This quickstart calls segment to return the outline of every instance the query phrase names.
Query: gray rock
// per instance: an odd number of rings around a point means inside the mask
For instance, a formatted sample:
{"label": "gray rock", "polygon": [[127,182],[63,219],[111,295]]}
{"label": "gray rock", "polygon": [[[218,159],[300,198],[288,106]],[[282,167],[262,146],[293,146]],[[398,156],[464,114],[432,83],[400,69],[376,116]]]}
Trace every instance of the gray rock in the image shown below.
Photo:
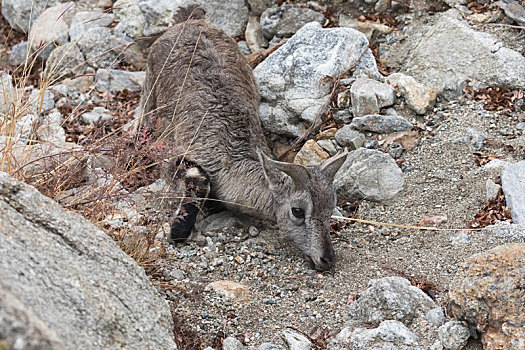
{"label": "gray rock", "polygon": [[182,270],[178,269],[174,269],[174,270],[169,271],[169,276],[177,280],[181,280],[184,279],[185,275],[185,272]]}
{"label": "gray rock", "polygon": [[388,153],[392,158],[397,159],[401,157],[404,150],[403,146],[400,144],[393,142],[392,142],[388,144]]}
{"label": "gray rock", "polygon": [[29,139],[34,139],[34,134],[35,122],[39,118],[34,114],[27,114],[18,118],[15,125],[15,134],[19,136],[21,140],[25,141]]}
{"label": "gray rock", "polygon": [[76,43],[83,55],[88,65],[95,68],[110,68],[116,64],[117,53],[114,52],[111,48],[111,29],[106,27],[96,27],[84,32],[77,38]]}
{"label": "gray rock", "polygon": [[365,141],[365,135],[355,129],[349,125],[345,125],[336,132],[334,137],[336,141],[340,146],[345,147],[349,147],[354,150],[358,149],[358,148],[362,147]]}
{"label": "gray rock", "polygon": [[519,130],[525,130],[525,122],[520,122],[516,124],[516,129]]}
{"label": "gray rock", "polygon": [[459,350],[463,349],[466,345],[470,336],[470,332],[466,324],[462,322],[456,321],[450,321],[438,328],[438,336],[440,341],[442,345],[445,350]]}
{"label": "gray rock", "polygon": [[362,146],[368,149],[379,149],[380,146],[378,141],[376,140],[366,140]]}
{"label": "gray rock", "polygon": [[503,167],[501,174],[502,186],[507,204],[510,208],[513,221],[520,225],[525,225],[525,161],[520,161],[520,162]]}
{"label": "gray rock", "polygon": [[364,51],[365,53],[358,67],[368,72],[377,71],[377,67],[363,66],[363,59],[370,55],[373,60],[373,56],[367,48],[368,42],[362,33],[346,28],[334,28],[324,29],[317,23],[309,23],[303,27],[290,39],[254,69],[254,74],[260,88],[262,100],[260,106],[260,113],[263,126],[266,130],[279,134],[291,136],[300,136],[313,121],[320,108],[327,102],[330,93],[332,82],[327,77],[335,77],[351,67],[359,58]]}
{"label": "gray rock", "polygon": [[64,144],[66,140],[66,136],[65,131],[62,126],[63,119],[61,114],[58,112],[54,112],[40,118],[40,124],[37,129],[36,132],[38,139],[40,140],[49,142],[53,144]]}
{"label": "gray rock", "polygon": [[282,333],[288,346],[289,350],[310,350],[311,348],[311,343],[305,336],[290,329],[285,329]]}
{"label": "gray rock", "polygon": [[380,109],[381,108],[393,105],[395,101],[394,91],[393,87],[387,84],[379,82],[375,80],[364,77],[359,77],[352,85],[350,90],[351,94],[352,108],[354,117],[358,117],[366,115],[379,113]]}
{"label": "gray rock", "polygon": [[402,194],[404,186],[404,180],[401,169],[397,165],[393,159],[385,153],[371,149],[360,148],[351,152],[343,165],[336,175],[334,180],[334,184],[339,199],[352,201],[362,199],[380,202],[387,202]]}
{"label": "gray rock", "polygon": [[96,87],[99,91],[108,92],[115,92],[127,90],[131,92],[137,92],[141,90],[145,77],[145,72],[138,72],[110,69],[98,69],[96,75]]}
{"label": "gray rock", "polygon": [[36,189],[15,180],[4,173],[0,173],[0,285],[0,332],[8,348],[69,349],[77,348],[88,349],[176,349],[173,339],[173,325],[168,305],[157,293],[143,270],[128,256],[103,232],[78,214],[66,211],[55,202],[39,193]]}
{"label": "gray rock", "polygon": [[10,111],[15,103],[17,98],[17,93],[13,85],[12,76],[4,72],[0,72],[0,90],[1,94],[0,103],[0,116],[4,117],[6,113]]}
{"label": "gray rock", "polygon": [[67,43],[54,49],[46,62],[46,71],[54,78],[64,77],[83,74],[86,63],[83,53],[75,43]]}
{"label": "gray rock", "polygon": [[251,54],[251,51],[246,41],[242,40],[237,43],[237,44],[242,54],[247,55]]}
{"label": "gray rock", "polygon": [[59,2],[58,0],[2,0],[2,15],[9,23],[14,30],[24,33],[28,33],[32,24],[39,16],[46,7],[53,6]]}
{"label": "gray rock", "polygon": [[518,52],[505,48],[497,38],[485,32],[474,31],[455,9],[451,9],[435,17],[435,21],[419,27],[409,34],[406,40],[385,54],[385,58],[390,66],[396,67],[412,76],[437,93],[456,95],[461,94],[461,86],[465,80],[476,81],[485,86],[496,86],[508,88],[525,88],[525,57]]}
{"label": "gray rock", "polygon": [[525,7],[516,0],[500,0],[499,5],[500,9],[504,11],[506,15],[520,25],[523,26],[525,25]]}
{"label": "gray rock", "polygon": [[54,108],[55,104],[54,103],[54,94],[47,88],[42,94],[41,90],[36,89],[31,92],[29,97],[30,107],[30,112],[39,115],[44,112],[48,111]]}
{"label": "gray rock", "polygon": [[111,13],[107,13],[99,11],[80,11],[75,14],[73,18],[70,26],[69,31],[70,40],[73,41],[83,33],[93,28],[100,27],[105,27],[112,23],[115,16]]}
{"label": "gray rock", "polygon": [[370,281],[368,287],[358,300],[351,304],[349,310],[349,314],[350,322],[369,323],[377,326],[382,322],[386,320],[395,320],[403,323],[404,325],[409,326],[419,317],[426,314],[437,306],[430,298],[418,288],[411,285],[409,281],[400,277],[386,277],[379,279]]}
{"label": "gray rock", "polygon": [[444,1],[448,6],[453,7],[461,5],[466,5],[467,3],[467,1],[465,0],[444,0]]}
{"label": "gray rock", "polygon": [[333,140],[318,140],[317,143],[319,146],[331,156],[334,156],[337,152],[337,150],[332,141]]}
{"label": "gray rock", "polygon": [[[136,2],[140,12],[138,15],[140,19],[144,17],[144,25],[142,28],[143,35],[148,36],[161,34],[167,30],[172,21],[174,15],[187,2],[189,6],[189,1],[179,0],[172,1],[168,0],[159,1],[157,0],[134,0],[130,2],[132,3]],[[129,14],[136,14],[136,8],[132,6],[127,7]],[[133,32],[124,32],[135,39],[137,39]],[[121,15],[117,14],[120,20],[127,20],[129,16],[122,17]],[[140,33],[141,29],[136,31]],[[128,14],[128,11],[123,13]],[[142,21],[138,23],[142,24]]]}
{"label": "gray rock", "polygon": [[9,63],[14,66],[18,66],[25,62],[25,61],[28,56],[28,48],[29,46],[27,41],[25,41],[15,45],[12,47],[12,51],[9,57]]}
{"label": "gray rock", "polygon": [[243,34],[249,17],[249,11],[244,0],[231,0],[227,1],[221,0],[196,0],[197,4],[206,11],[205,19],[207,23],[209,23],[223,30],[228,36],[235,37]]}
{"label": "gray rock", "polygon": [[90,124],[108,121],[109,121],[115,118],[114,117],[111,113],[110,111],[105,108],[101,107],[95,107],[91,112],[87,112],[82,114],[81,117],[83,122],[86,123]]}
{"label": "gray rock", "polygon": [[310,9],[300,7],[290,4],[285,4],[285,5],[269,8],[264,11],[261,16],[261,25],[264,36],[268,39],[271,39],[275,36],[282,38],[290,37],[306,24],[312,22],[318,22],[319,24],[323,24],[325,20],[324,16],[320,13]]}
{"label": "gray rock", "polygon": [[111,49],[121,57],[122,57],[125,62],[131,65],[139,70],[145,70],[146,64],[146,57],[144,53],[134,40],[126,35],[121,33],[115,33],[111,38],[110,45]]}
{"label": "gray rock", "polygon": [[470,243],[470,239],[469,235],[464,232],[451,232],[450,235],[450,240],[452,244],[457,245],[467,244]]}
{"label": "gray rock", "polygon": [[426,317],[427,322],[428,322],[435,325],[441,326],[445,321],[445,317],[443,309],[439,307],[437,307],[427,312]]}
{"label": "gray rock", "polygon": [[144,28],[146,25],[146,18],[139,6],[139,0],[117,0],[113,6],[115,15],[119,21],[115,28],[115,32],[125,34],[134,39],[141,38],[144,34]]}
{"label": "gray rock", "polygon": [[279,350],[283,348],[279,346],[272,343],[263,343],[256,349],[259,350]]}
{"label": "gray rock", "polygon": [[225,338],[223,342],[223,350],[243,350],[244,348],[243,344],[237,339],[233,337],[229,336],[230,337]]}
{"label": "gray rock", "polygon": [[495,169],[501,169],[505,166],[512,163],[499,159],[494,159],[490,161],[482,167],[483,170],[487,170],[489,171]]}
{"label": "gray rock", "polygon": [[387,349],[398,350],[422,350],[423,348],[419,346],[419,337],[411,331],[401,322],[394,320],[386,320],[381,322],[377,328],[357,328],[352,332],[341,332],[337,337],[336,349],[375,350],[383,350]]}
{"label": "gray rock", "polygon": [[395,86],[401,95],[405,100],[409,108],[419,114],[424,114],[434,103],[437,95],[432,91],[416,81],[413,77],[400,73],[394,73],[387,77],[387,82],[392,85]]}
{"label": "gray rock", "polygon": [[250,16],[246,26],[245,37],[247,43],[251,51],[255,52],[264,48],[268,47],[268,40],[264,37],[260,23],[259,17],[254,16]]}
{"label": "gray rock", "polygon": [[496,198],[501,188],[501,186],[497,184],[493,181],[491,179],[487,179],[486,184],[486,200],[487,202],[491,200]]}
{"label": "gray rock", "polygon": [[496,224],[488,226],[486,228],[491,231],[496,236],[505,238],[505,242],[514,243],[525,243],[525,226],[519,225],[514,223],[504,222],[497,222]]}
{"label": "gray rock", "polygon": [[351,121],[352,117],[352,115],[349,110],[342,110],[335,113],[334,113],[333,117],[335,121],[344,124],[346,124]]}
{"label": "gray rock", "polygon": [[469,143],[470,145],[470,149],[474,151],[478,151],[479,150],[483,147],[486,136],[482,131],[472,128],[467,128],[466,131],[469,134],[467,135],[459,138],[454,141],[457,143]]}
{"label": "gray rock", "polygon": [[60,45],[64,43],[68,40],[68,31],[69,27],[64,18],[64,13],[71,9],[71,5],[68,3],[64,3],[46,9],[42,13],[36,20],[31,27],[28,40],[33,50],[47,46],[52,46],[53,44]]}
{"label": "gray rock", "polygon": [[401,116],[372,114],[374,115],[368,115],[361,117],[354,117],[350,125],[355,129],[360,130],[369,131],[379,133],[391,133],[406,130],[414,125]]}
{"label": "gray rock", "polygon": [[[13,349],[41,349],[46,350],[61,349],[65,349],[65,345],[57,336],[54,331],[50,329],[44,324],[29,310],[24,305],[18,298],[0,285],[0,321],[0,332],[3,340],[8,334],[11,338],[8,343],[2,341],[0,344],[8,350],[11,345]],[[9,322],[1,322],[7,320]]]}

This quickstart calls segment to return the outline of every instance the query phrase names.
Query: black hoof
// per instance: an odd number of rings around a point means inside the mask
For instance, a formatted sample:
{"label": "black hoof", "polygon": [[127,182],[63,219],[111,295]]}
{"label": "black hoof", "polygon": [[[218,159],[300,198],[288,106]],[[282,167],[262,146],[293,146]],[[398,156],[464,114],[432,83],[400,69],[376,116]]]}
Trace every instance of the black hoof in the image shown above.
{"label": "black hoof", "polygon": [[193,203],[187,203],[183,205],[182,215],[175,220],[171,225],[170,238],[173,243],[183,242],[190,236],[198,214],[199,208]]}

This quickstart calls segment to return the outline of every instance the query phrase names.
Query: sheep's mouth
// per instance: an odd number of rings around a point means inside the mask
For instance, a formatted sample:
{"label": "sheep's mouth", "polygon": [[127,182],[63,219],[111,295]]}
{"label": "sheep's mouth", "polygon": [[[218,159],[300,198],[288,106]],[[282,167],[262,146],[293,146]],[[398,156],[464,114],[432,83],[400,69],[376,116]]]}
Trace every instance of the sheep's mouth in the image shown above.
{"label": "sheep's mouth", "polygon": [[307,261],[308,259],[311,268],[317,270],[321,272],[324,272],[331,271],[335,265],[334,262],[330,262],[324,263],[321,261],[320,260],[317,264],[312,257],[308,256],[307,257]]}

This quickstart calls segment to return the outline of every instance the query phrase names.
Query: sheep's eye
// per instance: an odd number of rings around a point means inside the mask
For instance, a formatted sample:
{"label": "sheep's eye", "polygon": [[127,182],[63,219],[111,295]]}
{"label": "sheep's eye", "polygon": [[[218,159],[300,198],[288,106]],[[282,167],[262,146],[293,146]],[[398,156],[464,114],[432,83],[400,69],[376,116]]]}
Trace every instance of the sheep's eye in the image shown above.
{"label": "sheep's eye", "polygon": [[300,218],[301,219],[305,218],[305,213],[303,209],[297,207],[293,207],[292,209],[292,213],[296,218]]}

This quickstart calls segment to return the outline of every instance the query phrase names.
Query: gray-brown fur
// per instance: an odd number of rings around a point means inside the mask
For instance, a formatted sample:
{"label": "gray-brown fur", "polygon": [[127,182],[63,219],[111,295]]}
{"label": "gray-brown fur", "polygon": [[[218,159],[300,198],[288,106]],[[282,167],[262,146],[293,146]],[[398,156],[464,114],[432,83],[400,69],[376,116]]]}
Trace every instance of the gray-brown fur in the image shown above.
{"label": "gray-brown fur", "polygon": [[[211,197],[224,201],[228,209],[247,214],[276,224],[284,237],[288,238],[312,260],[317,268],[325,270],[333,266],[334,254],[329,234],[329,220],[335,205],[335,194],[331,184],[334,175],[344,161],[345,155],[333,159],[322,167],[305,167],[271,160],[258,115],[259,95],[251,69],[234,41],[220,30],[208,25],[203,21],[193,19],[173,26],[152,45],[148,59],[145,84],[141,104],[145,125],[152,130],[157,138],[167,143],[173,142],[182,145],[186,159],[199,165],[207,174],[211,183]],[[305,219],[296,218],[291,211],[292,207],[304,209]]]}

